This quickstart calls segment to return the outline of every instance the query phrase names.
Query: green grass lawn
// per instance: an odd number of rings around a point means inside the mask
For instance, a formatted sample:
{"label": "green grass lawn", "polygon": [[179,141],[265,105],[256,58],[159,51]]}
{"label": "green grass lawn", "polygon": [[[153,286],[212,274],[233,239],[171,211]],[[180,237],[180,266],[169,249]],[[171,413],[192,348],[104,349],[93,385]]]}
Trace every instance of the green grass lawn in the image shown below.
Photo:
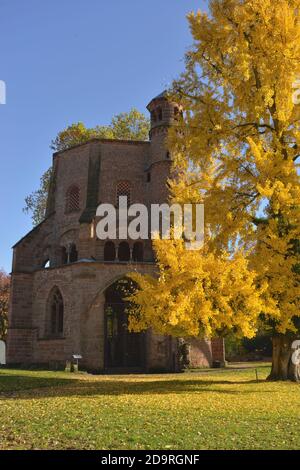
{"label": "green grass lawn", "polygon": [[32,371],[0,369],[0,449],[198,449],[300,449],[300,386],[293,383],[269,383],[264,381],[269,371],[269,366],[265,365],[258,368],[259,382],[256,382],[254,369],[203,370],[181,374],[114,376],[94,376],[86,374],[69,374],[62,372]]}

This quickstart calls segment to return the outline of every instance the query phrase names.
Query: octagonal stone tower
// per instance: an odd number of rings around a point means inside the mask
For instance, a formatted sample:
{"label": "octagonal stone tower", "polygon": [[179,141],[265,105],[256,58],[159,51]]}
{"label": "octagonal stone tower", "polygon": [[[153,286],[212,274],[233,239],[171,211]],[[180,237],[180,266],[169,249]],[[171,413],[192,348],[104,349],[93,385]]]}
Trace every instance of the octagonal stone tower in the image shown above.
{"label": "octagonal stone tower", "polygon": [[[124,302],[120,294],[118,283],[126,281],[126,275],[133,270],[146,274],[155,274],[157,268],[150,240],[99,240],[96,235],[96,213],[99,203],[109,203],[117,207],[117,196],[126,195],[131,203],[142,203],[149,207],[153,203],[163,204],[168,198],[167,180],[170,175],[171,157],[166,146],[167,133],[180,111],[176,103],[170,102],[165,92],[151,100],[148,106],[151,116],[150,141],[136,141],[96,139],[53,154],[52,176],[45,219],[14,246],[7,352],[7,363],[12,364],[40,364],[61,367],[76,354],[82,355],[81,366],[89,370],[105,372],[162,371],[178,371],[179,345],[177,339],[156,334],[151,330],[138,334],[131,334],[127,328]],[[223,340],[195,339],[190,341],[189,355],[191,366],[210,366],[215,359],[224,362]]]}
{"label": "octagonal stone tower", "polygon": [[149,163],[149,168],[151,172],[151,196],[150,194],[151,203],[159,203],[166,202],[168,198],[168,190],[166,184],[167,179],[170,175],[171,161],[171,155],[166,145],[167,134],[169,129],[175,122],[180,110],[177,104],[169,100],[165,91],[151,100],[147,107],[150,113],[151,119],[150,139],[151,145],[151,155]]}

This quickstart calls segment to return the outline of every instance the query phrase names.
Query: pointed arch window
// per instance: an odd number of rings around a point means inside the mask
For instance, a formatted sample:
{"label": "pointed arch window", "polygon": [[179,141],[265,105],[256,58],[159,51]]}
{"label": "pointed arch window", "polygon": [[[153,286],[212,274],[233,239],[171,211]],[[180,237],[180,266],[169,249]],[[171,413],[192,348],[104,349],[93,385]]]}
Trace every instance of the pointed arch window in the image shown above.
{"label": "pointed arch window", "polygon": [[70,245],[69,250],[69,262],[72,263],[77,261],[78,259],[78,252],[75,244],[74,243]]}
{"label": "pointed arch window", "polygon": [[75,243],[70,243],[66,248],[65,246],[61,247],[61,264],[65,265],[66,264],[73,263],[77,261],[78,261],[78,251]]}
{"label": "pointed arch window", "polygon": [[62,296],[60,291],[56,286],[50,294],[48,304],[48,310],[49,308],[48,316],[48,320],[47,331],[50,337],[63,337],[64,319],[64,304]]}
{"label": "pointed arch window", "polygon": [[68,188],[66,195],[65,213],[70,213],[78,211],[80,208],[80,191],[78,187],[79,186],[73,185]]}
{"label": "pointed arch window", "polygon": [[105,243],[104,250],[104,261],[115,261],[116,256],[116,252],[115,245],[112,241],[108,241]]}
{"label": "pointed arch window", "polygon": [[67,249],[64,245],[62,248],[61,246],[61,264],[63,264],[63,265],[68,263],[68,256]]}
{"label": "pointed arch window", "polygon": [[133,246],[133,251],[132,255],[133,261],[138,262],[142,262],[143,260],[143,243],[141,242],[135,242]]}
{"label": "pointed arch window", "polygon": [[119,182],[118,182],[116,190],[116,201],[117,207],[119,204],[119,197],[124,196],[128,197],[127,198],[127,205],[129,206],[131,203],[131,185],[129,181],[121,181]]}
{"label": "pointed arch window", "polygon": [[118,257],[119,261],[123,262],[127,262],[130,261],[130,248],[128,243],[124,241],[119,244],[118,251]]}

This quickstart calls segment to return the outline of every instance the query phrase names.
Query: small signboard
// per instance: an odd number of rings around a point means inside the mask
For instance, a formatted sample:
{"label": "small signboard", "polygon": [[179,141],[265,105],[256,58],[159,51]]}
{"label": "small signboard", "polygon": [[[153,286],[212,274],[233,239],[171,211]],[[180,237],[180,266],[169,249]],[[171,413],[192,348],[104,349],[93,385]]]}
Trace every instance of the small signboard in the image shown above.
{"label": "small signboard", "polygon": [[5,365],[6,363],[6,345],[4,341],[0,340],[0,365]]}
{"label": "small signboard", "polygon": [[82,359],[82,356],[78,354],[75,354],[71,357],[73,357],[73,359],[77,360]]}
{"label": "small signboard", "polygon": [[82,357],[80,354],[74,354],[72,355],[73,363],[71,365],[71,372],[78,372],[79,368],[79,360],[83,358]]}

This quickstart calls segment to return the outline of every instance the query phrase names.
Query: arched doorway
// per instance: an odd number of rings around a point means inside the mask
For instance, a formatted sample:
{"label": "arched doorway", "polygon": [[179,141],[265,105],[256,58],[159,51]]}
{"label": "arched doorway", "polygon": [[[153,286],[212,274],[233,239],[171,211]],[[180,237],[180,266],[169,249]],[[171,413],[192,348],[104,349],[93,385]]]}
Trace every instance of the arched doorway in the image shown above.
{"label": "arched doorway", "polygon": [[104,309],[105,315],[105,369],[112,369],[116,368],[126,370],[130,369],[135,370],[143,370],[145,366],[145,333],[134,333],[128,331],[128,319],[126,310],[131,307],[129,302],[125,301],[126,293],[134,288],[134,283],[125,277],[111,285],[105,292],[105,305]]}

